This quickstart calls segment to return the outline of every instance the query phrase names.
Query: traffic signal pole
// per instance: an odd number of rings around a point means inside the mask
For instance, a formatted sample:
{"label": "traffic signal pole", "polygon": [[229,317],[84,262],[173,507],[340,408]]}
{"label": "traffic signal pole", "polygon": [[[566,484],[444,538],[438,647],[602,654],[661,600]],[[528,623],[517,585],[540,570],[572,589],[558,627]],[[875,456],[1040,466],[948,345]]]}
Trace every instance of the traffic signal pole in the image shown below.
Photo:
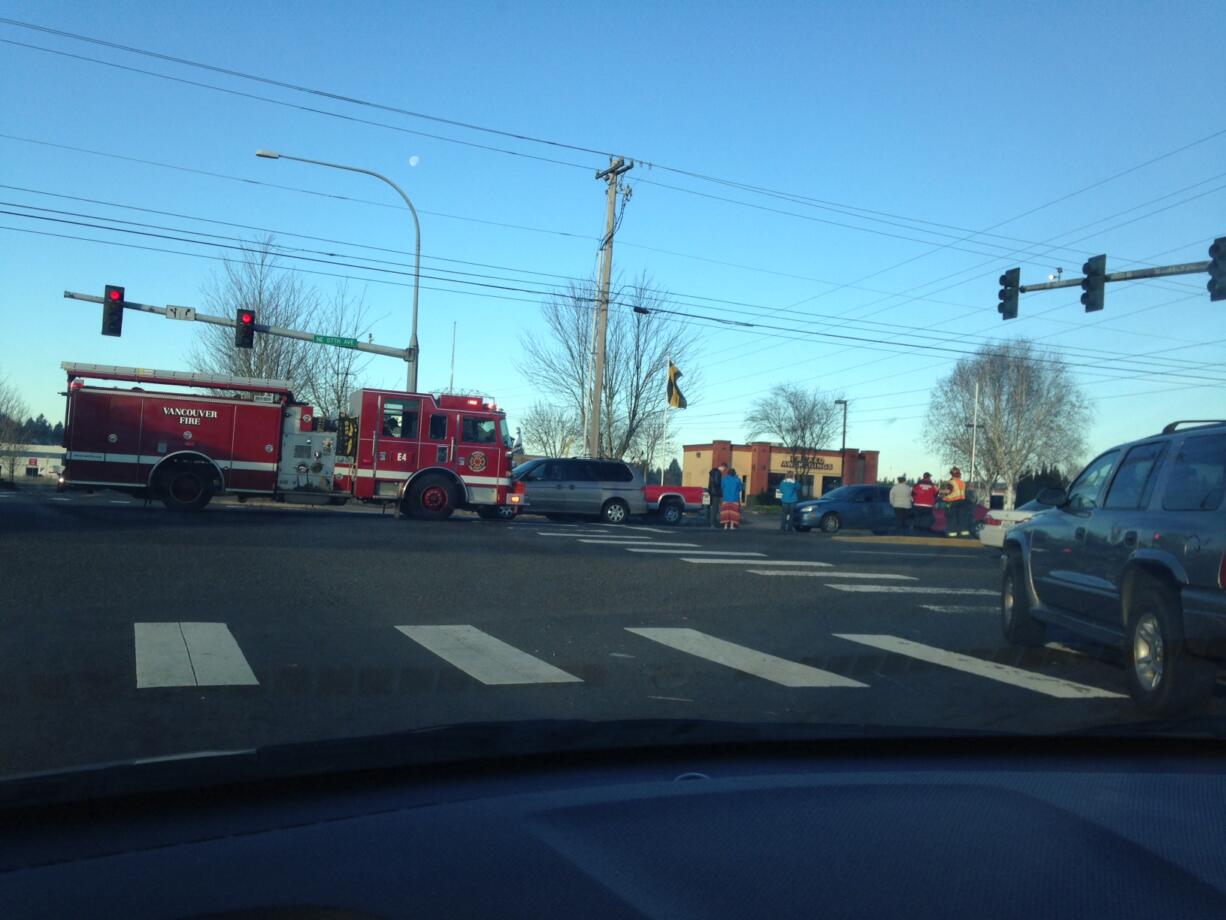
{"label": "traffic signal pole", "polygon": [[[346,348],[379,355],[398,358],[407,362],[412,360],[412,348],[399,348],[363,342],[352,339],[256,323],[252,325],[256,332],[299,340],[317,344]],[[237,321],[233,318],[203,314],[190,307],[170,305],[164,307],[123,300],[123,309],[161,315],[169,319],[191,321],[223,326],[234,329]],[[105,305],[107,301],[102,297],[75,292],[64,291],[63,298]]]}
{"label": "traffic signal pole", "polygon": [[[1181,275],[1202,274],[1208,271],[1211,262],[1206,260],[1201,262],[1185,263],[1174,265],[1106,273],[1104,277],[1106,283]],[[1026,293],[1070,287],[1081,287],[1082,277],[1019,286],[1019,293]]]}

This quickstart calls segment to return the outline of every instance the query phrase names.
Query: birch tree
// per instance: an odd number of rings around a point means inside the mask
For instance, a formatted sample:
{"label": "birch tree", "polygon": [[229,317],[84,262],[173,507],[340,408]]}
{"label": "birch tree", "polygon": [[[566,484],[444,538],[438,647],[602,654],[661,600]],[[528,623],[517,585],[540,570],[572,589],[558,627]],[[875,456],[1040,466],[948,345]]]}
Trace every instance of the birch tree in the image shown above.
{"label": "birch tree", "polygon": [[1017,482],[1026,471],[1051,466],[1067,469],[1077,464],[1086,450],[1085,436],[1091,417],[1088,402],[1065,365],[1053,353],[1042,351],[1026,339],[983,347],[974,355],[961,359],[952,372],[938,383],[928,413],[926,429],[927,443],[948,462],[960,464],[970,474],[975,391],[979,387],[978,436],[975,443],[977,478],[987,483],[1002,482],[1006,485],[1005,508],[1014,508]]}

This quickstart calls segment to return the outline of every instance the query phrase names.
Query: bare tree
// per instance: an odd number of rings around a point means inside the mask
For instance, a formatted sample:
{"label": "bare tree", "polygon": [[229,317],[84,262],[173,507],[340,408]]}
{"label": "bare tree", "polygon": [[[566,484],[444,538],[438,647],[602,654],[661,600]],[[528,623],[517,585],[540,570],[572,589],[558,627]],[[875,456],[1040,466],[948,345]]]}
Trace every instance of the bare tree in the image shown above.
{"label": "bare tree", "polygon": [[[316,322],[321,310],[317,293],[294,274],[279,267],[272,236],[251,244],[241,259],[226,260],[221,273],[212,277],[204,289],[204,301],[210,311],[225,316],[234,315],[237,309],[251,309],[255,314],[257,323],[309,329]],[[202,372],[292,381],[295,392],[309,393],[321,352],[318,345],[284,337],[257,334],[252,349],[235,348],[232,331],[229,327],[208,325],[203,327],[190,357],[193,368]]]}
{"label": "bare tree", "polygon": [[836,429],[837,409],[833,399],[817,390],[808,390],[796,384],[778,384],[765,396],[754,402],[746,419],[749,439],[757,438],[765,435],[778,441],[788,451],[790,468],[804,489],[808,482],[808,477],[818,461],[816,451],[821,449]]}
{"label": "bare tree", "polygon": [[[305,383],[304,395],[310,399],[318,416],[323,419],[336,419],[340,413],[348,411],[350,394],[365,385],[365,376],[372,359],[370,355],[351,348],[328,346],[315,346],[317,352],[311,365],[311,372]],[[319,328],[328,335],[361,340],[369,336],[371,323],[368,319],[368,309],[363,297],[353,295],[343,283],[336,291],[330,303],[318,312]]]}
{"label": "bare tree", "polygon": [[568,409],[537,401],[524,415],[520,426],[526,449],[531,453],[554,457],[569,457],[583,436],[573,413]]}
{"label": "bare tree", "polygon": [[1085,452],[1085,434],[1090,418],[1089,403],[1076,384],[1068,368],[1049,352],[1042,352],[1026,339],[1003,344],[983,346],[976,355],[961,359],[951,374],[941,380],[929,410],[926,428],[928,443],[948,461],[970,465],[975,388],[979,384],[979,430],[976,446],[976,464],[980,479],[988,483],[1003,481],[1006,486],[1005,507],[1010,510],[1014,505],[1016,483],[1025,471],[1053,465],[1067,469],[1076,464]]}
{"label": "bare tree", "polygon": [[[646,429],[667,411],[666,388],[668,360],[682,366],[694,352],[696,341],[689,331],[659,312],[668,305],[668,296],[643,276],[630,283],[616,285],[610,296],[610,309],[606,337],[605,370],[601,400],[600,454],[620,458],[633,453],[643,454]],[[589,418],[593,364],[596,283],[592,280],[573,284],[541,305],[548,334],[521,336],[524,357],[517,367],[534,384],[570,410],[581,432],[586,432]],[[687,369],[686,396],[691,405],[702,384],[698,373]]]}
{"label": "bare tree", "polygon": [[26,406],[15,388],[5,380],[0,379],[0,470],[7,474],[8,479],[15,482],[15,471],[18,463],[17,448],[20,443],[20,435],[27,412]]}

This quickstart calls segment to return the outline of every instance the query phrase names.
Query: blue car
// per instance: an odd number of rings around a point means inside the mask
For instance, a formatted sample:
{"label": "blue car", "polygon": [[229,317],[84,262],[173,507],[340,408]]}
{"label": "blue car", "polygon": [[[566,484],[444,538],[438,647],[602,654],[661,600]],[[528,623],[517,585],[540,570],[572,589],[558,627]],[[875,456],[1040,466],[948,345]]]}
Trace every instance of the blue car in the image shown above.
{"label": "blue car", "polygon": [[816,499],[799,502],[793,512],[793,526],[798,531],[807,532],[816,527],[823,532],[832,534],[844,528],[867,529],[879,534],[888,532],[894,524],[895,516],[888,499],[889,487],[872,485],[848,485],[833,490]]}

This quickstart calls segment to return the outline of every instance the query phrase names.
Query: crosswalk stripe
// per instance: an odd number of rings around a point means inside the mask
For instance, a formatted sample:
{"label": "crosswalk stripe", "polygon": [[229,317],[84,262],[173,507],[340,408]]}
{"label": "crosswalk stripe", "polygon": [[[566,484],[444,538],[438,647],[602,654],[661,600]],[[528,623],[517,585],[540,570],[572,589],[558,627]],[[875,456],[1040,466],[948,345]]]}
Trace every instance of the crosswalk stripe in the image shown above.
{"label": "crosswalk stripe", "polygon": [[[744,564],[751,564],[757,566],[779,566],[832,567],[831,563],[816,561],[770,560],[756,560],[732,558],[698,558],[689,553],[682,561],[695,564],[721,564],[725,565]],[[751,555],[738,553],[737,555]]]}
{"label": "crosswalk stripe", "polygon": [[997,608],[993,606],[981,605],[935,605],[921,604],[920,607],[924,609],[936,612],[949,613],[985,613],[996,612]]}
{"label": "crosswalk stripe", "polygon": [[623,529],[643,531],[666,534],[675,532],[675,528],[662,528],[645,526],[627,525],[621,525]]}
{"label": "crosswalk stripe", "polygon": [[778,576],[864,579],[880,579],[900,581],[918,581],[916,577],[897,574],[863,573],[855,573],[836,571],[812,571],[749,569],[749,573],[767,576]]}
{"label": "crosswalk stripe", "polygon": [[[625,538],[581,538],[576,542],[587,544],[620,545],[656,545],[652,539],[644,537],[640,538],[627,537]],[[693,544],[657,544],[660,545],[695,545]]]}
{"label": "crosswalk stripe", "polygon": [[950,595],[998,596],[998,591],[983,589],[961,588],[923,587],[883,585],[841,585],[831,584],[826,587],[845,592],[874,593],[941,594],[939,595]]}
{"label": "crosswalk stripe", "polygon": [[134,623],[137,688],[198,686],[258,685],[258,681],[226,624],[193,622]]}
{"label": "crosswalk stripe", "polygon": [[690,628],[626,628],[629,632],[685,653],[788,687],[863,687],[867,685],[836,674],[791,661],[714,637]]}
{"label": "crosswalk stripe", "polygon": [[[738,557],[746,561],[751,561],[751,557],[765,557],[764,553],[755,552],[713,551],[685,549],[670,549],[648,548],[627,547],[627,552],[643,553],[667,554],[689,556],[697,555],[714,556]],[[654,547],[669,546],[695,546],[699,544],[653,544]]]}
{"label": "crosswalk stripe", "polygon": [[[564,537],[574,539],[582,536],[584,532],[571,531],[569,532],[536,532],[536,535],[550,537]],[[604,531],[586,531],[594,535],[602,535]]]}
{"label": "crosswalk stripe", "polygon": [[429,626],[397,626],[396,629],[434,654],[486,685],[503,685],[582,682],[582,680],[544,661],[518,649],[470,625],[433,625]]}
{"label": "crosswalk stripe", "polygon": [[1052,677],[942,649],[890,635],[834,634],[839,638],[909,657],[974,675],[996,680],[1007,684],[1061,699],[1124,698],[1122,694],[1075,682]]}

